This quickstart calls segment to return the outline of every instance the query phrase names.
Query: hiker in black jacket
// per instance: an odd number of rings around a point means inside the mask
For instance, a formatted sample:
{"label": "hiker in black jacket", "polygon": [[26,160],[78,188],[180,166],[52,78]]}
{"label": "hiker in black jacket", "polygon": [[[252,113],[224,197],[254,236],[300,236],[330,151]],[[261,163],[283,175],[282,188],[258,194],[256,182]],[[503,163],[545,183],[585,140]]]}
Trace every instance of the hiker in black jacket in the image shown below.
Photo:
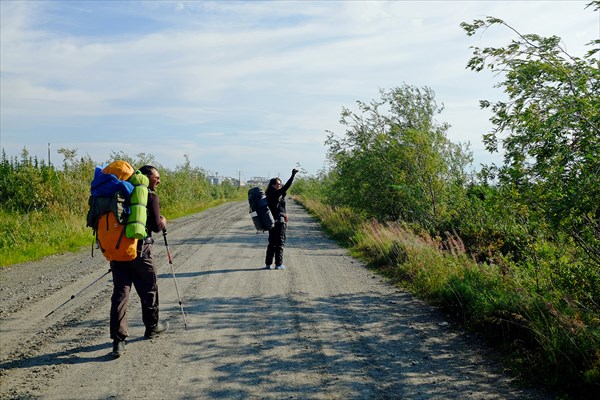
{"label": "hiker in black jacket", "polygon": [[270,269],[275,257],[275,269],[280,270],[287,268],[283,264],[283,250],[286,239],[286,233],[287,219],[285,197],[287,191],[290,187],[298,170],[293,168],[292,174],[283,187],[280,178],[272,178],[269,183],[268,187],[265,192],[267,198],[268,206],[274,218],[275,222],[274,227],[269,231],[268,246],[266,252],[265,265],[265,269]]}

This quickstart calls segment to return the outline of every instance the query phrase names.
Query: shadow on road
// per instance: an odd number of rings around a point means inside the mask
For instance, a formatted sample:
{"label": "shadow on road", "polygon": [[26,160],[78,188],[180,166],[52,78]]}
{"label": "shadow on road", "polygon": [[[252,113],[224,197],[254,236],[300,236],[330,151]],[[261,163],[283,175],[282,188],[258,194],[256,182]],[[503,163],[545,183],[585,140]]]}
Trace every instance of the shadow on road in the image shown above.
{"label": "shadow on road", "polygon": [[[255,390],[229,392],[227,383],[233,381],[249,388],[259,385],[269,391],[263,393],[266,398],[310,398],[318,393],[323,394],[328,387],[335,393],[344,393],[343,398],[361,399],[366,398],[388,399],[395,398],[481,398],[478,394],[497,394],[498,375],[490,374],[490,367],[479,368],[479,360],[474,361],[472,350],[460,335],[452,334],[441,317],[422,305],[416,306],[408,294],[396,294],[386,298],[379,294],[339,295],[329,298],[308,298],[305,293],[292,293],[287,296],[236,298],[212,298],[194,302],[186,307],[189,317],[202,319],[201,326],[208,326],[219,340],[191,341],[185,344],[190,350],[182,362],[201,365],[215,364],[218,382],[205,395],[209,398],[244,398],[257,394]],[[292,378],[317,371],[318,382]],[[239,343],[249,337],[253,338],[251,345]]]}

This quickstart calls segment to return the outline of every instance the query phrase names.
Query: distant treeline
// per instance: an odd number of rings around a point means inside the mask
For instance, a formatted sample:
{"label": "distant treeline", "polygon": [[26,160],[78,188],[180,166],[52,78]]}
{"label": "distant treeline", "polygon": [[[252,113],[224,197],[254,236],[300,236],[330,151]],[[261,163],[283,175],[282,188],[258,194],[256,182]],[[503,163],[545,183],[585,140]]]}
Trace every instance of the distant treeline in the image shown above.
{"label": "distant treeline", "polygon": [[0,165],[0,216],[2,221],[0,239],[0,265],[33,259],[60,251],[77,248],[86,242],[91,243],[91,229],[85,227],[91,181],[96,165],[104,165],[116,159],[127,160],[135,169],[150,163],[160,169],[161,183],[158,187],[162,213],[170,219],[199,210],[214,202],[244,199],[245,191],[229,182],[213,186],[202,169],[191,166],[187,155],[184,163],[174,169],[164,167],[151,155],[142,153],[133,157],[123,153],[112,153],[109,160],[99,163],[87,157],[78,158],[76,149],[58,149],[64,158],[62,165],[56,167],[32,157],[25,147],[19,156],[8,157],[3,149]]}

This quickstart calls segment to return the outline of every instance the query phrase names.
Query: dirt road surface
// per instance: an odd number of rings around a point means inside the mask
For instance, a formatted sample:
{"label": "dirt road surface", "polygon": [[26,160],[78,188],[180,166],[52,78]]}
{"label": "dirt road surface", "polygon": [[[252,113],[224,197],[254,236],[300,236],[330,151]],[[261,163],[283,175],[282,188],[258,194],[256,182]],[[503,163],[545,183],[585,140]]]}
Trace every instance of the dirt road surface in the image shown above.
{"label": "dirt road surface", "polygon": [[[134,292],[127,312],[131,331],[124,356],[116,359],[111,356],[111,344],[108,334],[108,318],[112,285],[110,273],[89,286],[110,268],[100,253],[91,259],[90,250],[50,257],[40,261],[2,269],[0,273],[1,399],[429,399],[550,399],[543,392],[519,386],[492,357],[492,352],[473,337],[456,330],[437,310],[388,284],[324,236],[317,223],[298,205],[289,201],[288,240],[285,249],[286,271],[262,270],[268,235],[254,231],[245,202],[227,204],[170,222],[167,236],[177,280],[172,275],[162,235],[156,237],[155,256],[159,271],[161,318],[170,323],[170,329],[155,339],[145,340],[138,297]],[[188,324],[185,328],[175,284],[176,281]]]}

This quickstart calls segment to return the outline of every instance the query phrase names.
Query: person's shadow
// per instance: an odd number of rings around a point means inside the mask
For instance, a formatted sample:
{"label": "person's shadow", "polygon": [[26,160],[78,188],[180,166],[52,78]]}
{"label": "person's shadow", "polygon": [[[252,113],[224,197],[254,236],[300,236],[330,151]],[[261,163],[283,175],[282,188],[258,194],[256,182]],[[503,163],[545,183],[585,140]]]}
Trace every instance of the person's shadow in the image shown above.
{"label": "person's shadow", "polygon": [[[38,356],[23,358],[16,360],[8,361],[0,363],[0,370],[5,370],[47,366],[67,364],[74,365],[88,363],[96,363],[113,361],[117,359],[112,354],[112,342],[107,342],[100,344],[73,348],[58,352],[52,353],[45,353]],[[98,356],[89,356],[86,354],[97,352],[104,349],[108,350],[105,354]],[[143,340],[143,337],[126,340],[128,344]]]}
{"label": "person's shadow", "polygon": [[[257,268],[253,267],[251,268],[239,268],[223,269],[203,271],[191,272],[175,272],[176,278],[188,278],[207,275],[222,274],[226,273],[239,272],[265,271],[266,271],[265,267],[261,267]],[[166,273],[156,275],[159,278],[169,278],[173,276],[172,272]]]}

